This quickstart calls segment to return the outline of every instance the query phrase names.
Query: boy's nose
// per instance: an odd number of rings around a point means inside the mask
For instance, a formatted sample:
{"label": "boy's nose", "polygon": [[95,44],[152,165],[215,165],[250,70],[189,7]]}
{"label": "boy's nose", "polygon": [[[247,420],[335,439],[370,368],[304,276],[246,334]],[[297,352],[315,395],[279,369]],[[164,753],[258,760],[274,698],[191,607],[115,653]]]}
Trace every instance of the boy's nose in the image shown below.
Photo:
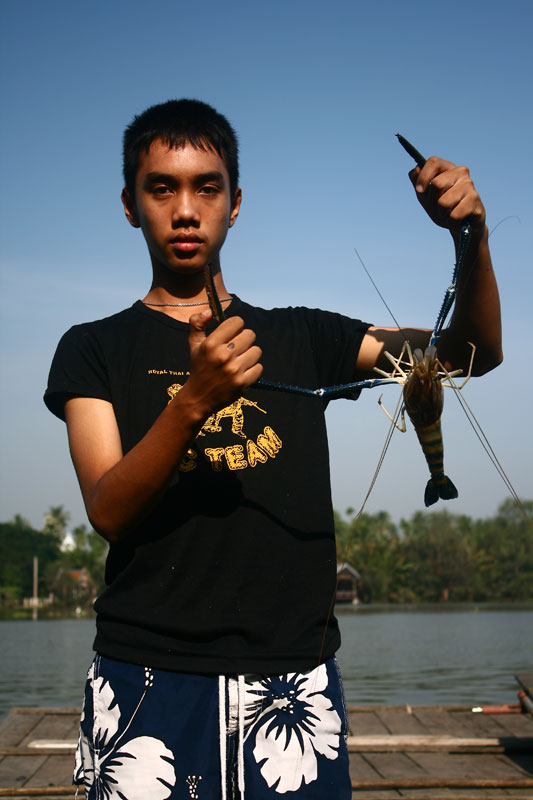
{"label": "boy's nose", "polygon": [[176,224],[182,221],[197,221],[199,217],[198,211],[194,195],[188,192],[183,192],[176,195],[173,211],[173,223]]}

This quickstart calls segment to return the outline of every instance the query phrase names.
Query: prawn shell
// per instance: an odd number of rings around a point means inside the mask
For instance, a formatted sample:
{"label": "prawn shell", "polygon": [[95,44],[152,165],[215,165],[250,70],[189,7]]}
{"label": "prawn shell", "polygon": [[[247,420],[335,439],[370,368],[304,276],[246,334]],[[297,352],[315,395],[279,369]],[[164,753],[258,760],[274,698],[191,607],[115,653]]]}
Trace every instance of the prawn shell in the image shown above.
{"label": "prawn shell", "polygon": [[415,362],[414,366],[405,383],[403,393],[405,408],[413,424],[416,429],[431,425],[440,419],[443,410],[444,398],[441,381],[438,372],[438,359],[428,357],[428,350],[426,353],[419,361]]}
{"label": "prawn shell", "polygon": [[444,474],[443,451],[443,443],[440,418],[433,423],[423,427],[415,428],[417,436],[425,456],[431,474],[431,478],[426,487],[424,499],[426,507],[433,504],[439,499],[453,499],[458,497],[458,492],[452,481]]}
{"label": "prawn shell", "polygon": [[443,443],[440,418],[443,410],[444,396],[435,346],[429,346],[423,355],[419,349],[413,353],[414,361],[413,368],[405,383],[403,394],[405,408],[413,424],[428,465],[431,476],[426,487],[424,498],[426,508],[440,499],[453,499],[459,495],[454,483],[444,474],[443,453]]}

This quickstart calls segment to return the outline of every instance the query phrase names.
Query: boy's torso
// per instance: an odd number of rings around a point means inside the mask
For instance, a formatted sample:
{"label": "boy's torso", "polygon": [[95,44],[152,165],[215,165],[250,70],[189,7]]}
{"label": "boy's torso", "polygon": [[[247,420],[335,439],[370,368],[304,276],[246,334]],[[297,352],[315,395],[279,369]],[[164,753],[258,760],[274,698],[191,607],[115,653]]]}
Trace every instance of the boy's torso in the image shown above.
{"label": "boy's torso", "polygon": [[[241,398],[209,417],[189,450],[157,510],[123,544],[112,546],[107,567],[108,588],[95,604],[99,615],[96,648],[112,657],[176,670],[214,673],[283,672],[315,665],[329,601],[335,586],[335,559],[327,444],[322,401],[252,388]],[[81,394],[91,389],[82,382],[94,383],[96,395],[113,402],[125,453],[136,444],[166,405],[180,390],[188,375],[188,326],[139,304],[114,317],[77,329],[86,350],[78,379]],[[302,309],[263,311],[234,300],[230,307],[256,332],[267,379],[309,387],[351,380],[359,340],[366,328],[357,322]],[[326,644],[327,656],[338,647],[338,631],[334,622]]]}

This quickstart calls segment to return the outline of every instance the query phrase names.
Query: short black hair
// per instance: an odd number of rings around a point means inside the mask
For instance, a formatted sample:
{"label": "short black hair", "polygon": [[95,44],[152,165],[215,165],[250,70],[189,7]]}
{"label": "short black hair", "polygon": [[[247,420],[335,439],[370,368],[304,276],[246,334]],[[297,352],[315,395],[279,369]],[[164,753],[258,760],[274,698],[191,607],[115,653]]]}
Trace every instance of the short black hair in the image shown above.
{"label": "short black hair", "polygon": [[154,140],[159,139],[171,148],[180,148],[188,144],[203,150],[213,148],[223,160],[228,170],[232,198],[239,183],[238,146],[237,135],[228,120],[209,105],[193,98],[167,101],[150,107],[140,114],[135,116],[131,123],[125,130],[123,140],[123,175],[126,189],[133,199],[135,194],[135,183],[141,150],[147,152]]}

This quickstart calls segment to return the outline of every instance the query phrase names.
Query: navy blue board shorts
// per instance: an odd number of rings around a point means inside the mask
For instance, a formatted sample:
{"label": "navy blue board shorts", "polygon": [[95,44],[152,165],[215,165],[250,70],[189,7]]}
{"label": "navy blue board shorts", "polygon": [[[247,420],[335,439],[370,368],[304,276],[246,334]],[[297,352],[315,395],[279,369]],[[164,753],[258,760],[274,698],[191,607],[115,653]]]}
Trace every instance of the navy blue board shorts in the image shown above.
{"label": "navy blue board shorts", "polygon": [[88,673],[73,782],[84,785],[88,800],[279,800],[283,798],[303,800],[350,800],[352,794],[346,741],[347,723],[342,684],[334,658],[308,672],[279,675],[215,676],[178,673],[130,664],[97,655]]}

